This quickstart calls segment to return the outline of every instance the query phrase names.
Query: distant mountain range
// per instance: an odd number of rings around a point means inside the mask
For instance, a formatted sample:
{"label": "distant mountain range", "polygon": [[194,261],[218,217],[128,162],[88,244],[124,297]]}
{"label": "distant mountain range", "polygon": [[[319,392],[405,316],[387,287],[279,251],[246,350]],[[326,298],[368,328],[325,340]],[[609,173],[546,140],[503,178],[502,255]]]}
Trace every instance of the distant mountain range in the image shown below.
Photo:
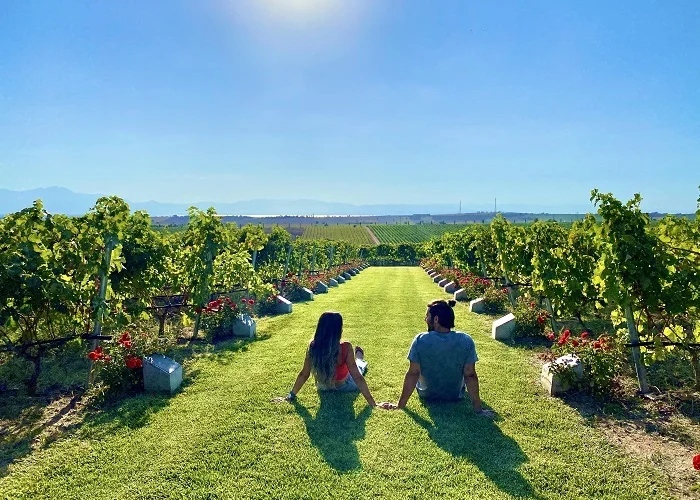
{"label": "distant mountain range", "polygon": [[[186,215],[188,207],[193,206],[204,209],[214,206],[218,213],[228,215],[407,215],[418,213],[454,213],[458,211],[458,206],[451,204],[392,204],[360,205],[312,200],[288,200],[272,199],[270,200],[250,200],[231,202],[164,203],[155,201],[137,202],[126,200],[132,210],[145,210],[152,216]],[[53,213],[62,213],[70,215],[84,214],[94,205],[100,194],[77,193],[61,187],[50,187],[21,191],[0,189],[0,214],[15,212],[32,205],[35,200],[41,199],[46,210]]]}
{"label": "distant mountain range", "polygon": [[[186,215],[188,207],[193,206],[204,209],[214,206],[219,214],[228,215],[256,215],[264,216],[287,215],[345,216],[349,215],[366,216],[429,214],[456,214],[459,210],[459,204],[434,203],[418,204],[382,204],[362,205],[314,200],[285,200],[277,199],[263,200],[262,199],[230,202],[163,203],[158,201],[136,202],[126,200],[132,210],[145,210],[154,217]],[[76,215],[84,214],[93,206],[98,198],[105,195],[78,193],[62,187],[49,187],[22,191],[0,189],[0,214],[12,213],[32,205],[35,200],[41,199],[49,212]],[[594,208],[589,204],[558,206],[550,206],[519,204],[498,204],[498,210],[504,212],[538,214],[569,214],[595,212]],[[470,213],[485,212],[484,208],[462,205],[462,213]]]}

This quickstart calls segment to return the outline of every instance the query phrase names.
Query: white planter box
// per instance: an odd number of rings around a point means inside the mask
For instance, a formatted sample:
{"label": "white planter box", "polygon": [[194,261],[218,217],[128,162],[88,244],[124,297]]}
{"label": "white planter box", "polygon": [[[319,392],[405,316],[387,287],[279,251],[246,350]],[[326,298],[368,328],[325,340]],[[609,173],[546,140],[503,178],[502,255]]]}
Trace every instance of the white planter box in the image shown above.
{"label": "white planter box", "polygon": [[182,382],[183,375],[182,366],[173,360],[161,354],[155,354],[143,358],[143,365],[144,389],[148,392],[164,392],[173,393],[179,388]]}
{"label": "white planter box", "polygon": [[[568,354],[558,358],[552,362],[543,364],[541,376],[541,384],[549,394],[553,396],[565,392],[571,388],[569,382],[573,378],[579,380],[583,379],[583,366],[580,360],[576,355]],[[569,373],[564,374],[559,370],[563,370]]]}
{"label": "white planter box", "polygon": [[485,308],[484,307],[484,298],[478,298],[471,301],[470,302],[469,307],[469,311],[475,313],[483,313]]}
{"label": "white planter box", "polygon": [[249,338],[254,338],[256,334],[256,323],[253,318],[246,314],[243,314],[235,320],[232,329],[233,336]]}
{"label": "white planter box", "polygon": [[277,303],[276,312],[282,314],[292,313],[292,303],[281,295],[277,297]]}
{"label": "white planter box", "polygon": [[509,314],[499,319],[494,321],[492,325],[492,337],[497,340],[503,340],[512,339],[516,324],[515,318],[513,314],[509,312]]}
{"label": "white planter box", "polygon": [[466,300],[467,296],[466,291],[465,289],[460,289],[454,292],[454,300]]}
{"label": "white planter box", "polygon": [[455,291],[455,284],[452,280],[451,282],[447,283],[444,288],[445,288],[445,292],[450,293],[454,293]]}

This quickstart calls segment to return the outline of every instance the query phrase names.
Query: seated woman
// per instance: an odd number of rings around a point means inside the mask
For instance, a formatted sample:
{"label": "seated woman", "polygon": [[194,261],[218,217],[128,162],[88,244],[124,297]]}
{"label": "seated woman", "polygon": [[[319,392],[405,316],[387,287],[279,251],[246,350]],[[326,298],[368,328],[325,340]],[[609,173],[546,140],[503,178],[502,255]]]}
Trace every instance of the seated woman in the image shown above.
{"label": "seated woman", "polygon": [[304,364],[291,391],[287,396],[273,399],[277,402],[294,400],[312,372],[318,389],[324,391],[340,391],[345,392],[360,391],[371,407],[377,406],[363,376],[367,369],[367,363],[364,359],[364,354],[359,345],[353,353],[352,345],[348,341],[341,342],[342,327],[343,323],[341,314],[336,312],[324,312],[319,319],[314,337],[307,350]]}

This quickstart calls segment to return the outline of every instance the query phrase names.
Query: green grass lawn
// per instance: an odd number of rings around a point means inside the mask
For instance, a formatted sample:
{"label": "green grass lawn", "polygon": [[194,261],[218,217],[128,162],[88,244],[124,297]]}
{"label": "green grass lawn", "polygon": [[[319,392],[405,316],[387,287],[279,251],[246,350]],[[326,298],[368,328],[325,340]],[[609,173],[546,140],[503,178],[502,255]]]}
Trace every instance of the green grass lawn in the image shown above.
{"label": "green grass lawn", "polygon": [[422,329],[426,301],[445,295],[419,268],[369,268],[349,282],[308,304],[295,304],[294,314],[264,319],[258,325],[260,339],[239,350],[219,349],[189,365],[190,382],[174,397],[144,395],[128,399],[87,422],[78,431],[10,465],[0,480],[0,498],[372,498],[376,496],[398,498],[642,498],[667,496],[667,486],[658,473],[622,456],[575,412],[560,401],[546,397],[536,383],[538,372],[527,351],[517,350],[490,339],[489,320],[470,314],[462,304],[457,306],[457,327],[474,335],[480,360],[477,364],[484,403],[499,414],[495,421],[473,416],[469,402],[424,406],[414,394],[406,411],[369,410],[362,395],[327,394],[320,397],[310,380],[294,404],[270,404],[270,398],[289,392],[321,311],[340,310],[345,320],[345,338],[364,347],[370,364],[367,380],[376,400],[397,400],[407,364],[406,355],[412,338]]}

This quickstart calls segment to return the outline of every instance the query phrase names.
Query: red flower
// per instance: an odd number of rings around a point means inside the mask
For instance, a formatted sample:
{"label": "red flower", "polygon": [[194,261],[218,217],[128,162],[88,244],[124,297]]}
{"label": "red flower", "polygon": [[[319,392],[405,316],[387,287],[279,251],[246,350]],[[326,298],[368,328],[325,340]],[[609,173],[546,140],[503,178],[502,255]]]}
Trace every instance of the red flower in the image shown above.
{"label": "red flower", "polygon": [[545,322],[545,318],[541,316],[538,316],[537,319],[537,321],[539,325],[543,325]]}
{"label": "red flower", "polygon": [[594,349],[598,349],[601,348],[602,345],[600,340],[593,342],[593,347]]}
{"label": "red flower", "polygon": [[555,334],[553,332],[549,334],[548,333],[547,338],[548,340],[553,341],[555,340]]}
{"label": "red flower", "polygon": [[134,369],[142,367],[142,360],[139,358],[130,355],[126,357],[125,363],[128,369]]}
{"label": "red flower", "polygon": [[567,330],[564,330],[563,334],[564,336],[569,337],[571,333],[570,330],[566,329]]}
{"label": "red flower", "polygon": [[105,362],[111,362],[112,358],[110,355],[105,355],[107,356],[103,356],[105,357],[103,358]]}
{"label": "red flower", "polygon": [[195,313],[197,314],[201,314],[202,312],[202,308],[200,307],[196,307],[195,309]]}
{"label": "red flower", "polygon": [[92,352],[89,352],[88,357],[92,362],[97,361],[99,358],[99,354],[94,351],[90,351]]}
{"label": "red flower", "polygon": [[254,305],[255,301],[253,299],[249,299],[248,301],[248,305],[252,305],[250,306]]}
{"label": "red flower", "polygon": [[578,347],[579,345],[579,341],[577,339],[573,339],[572,342],[573,347]]}
{"label": "red flower", "polygon": [[132,342],[127,340],[127,341],[122,342],[123,347],[127,349],[130,349],[132,346]]}
{"label": "red flower", "polygon": [[567,339],[563,337],[561,337],[557,342],[559,346],[563,346],[566,343]]}
{"label": "red flower", "polygon": [[700,470],[700,454],[693,456],[693,465],[694,469],[699,470]]}
{"label": "red flower", "polygon": [[591,334],[587,331],[585,331],[581,334],[581,338],[584,339],[588,338],[590,335]]}
{"label": "red flower", "polygon": [[247,300],[244,296],[241,300],[242,305],[243,304],[247,303]]}

